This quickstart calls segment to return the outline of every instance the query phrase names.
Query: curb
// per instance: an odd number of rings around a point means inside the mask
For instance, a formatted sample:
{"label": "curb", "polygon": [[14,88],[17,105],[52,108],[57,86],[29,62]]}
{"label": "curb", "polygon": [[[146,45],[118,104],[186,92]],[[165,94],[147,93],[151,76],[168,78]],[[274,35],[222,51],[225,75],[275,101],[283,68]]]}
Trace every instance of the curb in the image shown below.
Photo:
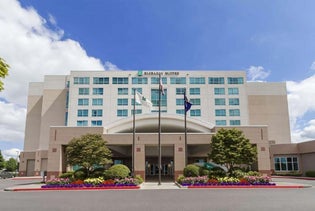
{"label": "curb", "polygon": [[312,186],[295,185],[284,185],[282,186],[189,186],[186,188],[191,189],[282,189],[280,188],[286,189],[290,188],[294,189],[299,188],[309,188]]}
{"label": "curb", "polygon": [[315,180],[315,178],[309,177],[302,177],[288,176],[273,176],[270,178],[279,178],[290,179],[294,179],[309,180]]}
{"label": "curb", "polygon": [[86,190],[136,190],[141,188],[138,186],[130,186],[124,187],[120,186],[122,187],[95,187],[73,188],[8,188],[3,190],[8,191],[74,191],[81,190],[79,191]]}

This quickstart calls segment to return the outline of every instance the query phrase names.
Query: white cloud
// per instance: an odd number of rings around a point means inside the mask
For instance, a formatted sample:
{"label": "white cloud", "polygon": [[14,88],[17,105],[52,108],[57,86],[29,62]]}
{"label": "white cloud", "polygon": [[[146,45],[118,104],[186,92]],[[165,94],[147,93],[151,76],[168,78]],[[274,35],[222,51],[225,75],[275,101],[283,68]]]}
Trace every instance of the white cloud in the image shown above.
{"label": "white cloud", "polygon": [[[39,15],[33,7],[23,8],[17,0],[1,0],[0,3],[0,57],[5,59],[10,66],[9,76],[4,79],[4,91],[0,92],[0,98],[5,99],[4,101],[9,103],[0,102],[1,115],[0,122],[0,141],[17,141],[23,140],[24,133],[25,113],[28,86],[29,82],[43,81],[44,75],[57,74],[69,74],[71,70],[109,70],[118,69],[117,66],[109,62],[102,63],[99,59],[89,56],[77,41],[63,38],[64,31],[57,26],[56,18],[52,15],[48,14],[48,21]],[[50,29],[48,25],[53,25]]]}
{"label": "white cloud", "polygon": [[265,70],[262,66],[250,66],[247,71],[248,80],[251,81],[263,80],[267,78],[270,74],[270,71]]}
{"label": "white cloud", "polygon": [[8,150],[5,150],[1,151],[2,154],[5,160],[9,160],[11,158],[18,159],[19,153],[20,155],[21,150],[16,148],[12,148]]}

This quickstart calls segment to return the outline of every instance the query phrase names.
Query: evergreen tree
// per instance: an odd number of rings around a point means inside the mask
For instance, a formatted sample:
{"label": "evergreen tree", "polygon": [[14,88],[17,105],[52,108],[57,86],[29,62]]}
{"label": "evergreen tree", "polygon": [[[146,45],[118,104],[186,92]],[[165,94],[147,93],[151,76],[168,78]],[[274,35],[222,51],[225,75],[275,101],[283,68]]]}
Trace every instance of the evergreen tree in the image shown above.
{"label": "evergreen tree", "polygon": [[12,158],[11,158],[7,161],[6,162],[6,170],[10,171],[12,172],[17,170],[17,163],[16,159]]}
{"label": "evergreen tree", "polygon": [[0,151],[0,170],[4,168],[5,166],[5,161],[2,155],[1,150]]}

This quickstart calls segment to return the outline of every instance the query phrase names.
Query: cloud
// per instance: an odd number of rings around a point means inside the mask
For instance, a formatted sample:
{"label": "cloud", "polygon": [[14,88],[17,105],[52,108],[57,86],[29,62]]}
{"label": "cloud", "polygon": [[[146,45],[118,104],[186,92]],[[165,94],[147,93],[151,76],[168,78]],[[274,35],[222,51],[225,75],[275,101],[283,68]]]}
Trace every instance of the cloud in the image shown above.
{"label": "cloud", "polygon": [[12,148],[8,150],[4,150],[0,152],[2,153],[4,159],[7,160],[9,160],[11,158],[18,159],[19,153],[20,155],[21,150],[16,148]]}
{"label": "cloud", "polygon": [[270,71],[265,70],[262,66],[250,66],[247,70],[247,76],[249,81],[253,81],[262,80],[266,79],[270,74]]}
{"label": "cloud", "polygon": [[108,61],[103,64],[99,59],[88,55],[84,48],[75,40],[64,38],[64,31],[58,27],[56,19],[52,14],[48,14],[48,20],[40,16],[33,7],[23,8],[17,0],[0,0],[0,7],[1,11],[0,16],[0,57],[5,59],[10,66],[9,72],[9,76],[4,79],[4,91],[0,92],[0,108],[1,112],[0,125],[0,142],[21,142],[24,138],[24,129],[26,110],[27,91],[29,82],[43,81],[45,75],[62,75],[69,74],[71,70],[109,70],[120,69],[115,65]]}
{"label": "cloud", "polygon": [[19,103],[17,104],[26,105],[27,88],[30,81],[43,81],[43,76],[51,74],[69,74],[71,70],[109,70],[118,69],[117,66],[109,62],[102,63],[99,59],[87,55],[87,53],[77,41],[70,39],[63,39],[64,32],[56,26],[49,28],[47,21],[52,25],[57,24],[55,18],[49,13],[48,21],[39,15],[35,9],[31,7],[23,9],[17,0],[2,0],[0,3],[0,8],[6,8],[1,10],[0,19],[0,28],[5,30],[0,30],[0,56],[5,59],[10,66],[9,75],[4,81],[5,90],[0,93],[0,97],[4,98],[10,102]]}

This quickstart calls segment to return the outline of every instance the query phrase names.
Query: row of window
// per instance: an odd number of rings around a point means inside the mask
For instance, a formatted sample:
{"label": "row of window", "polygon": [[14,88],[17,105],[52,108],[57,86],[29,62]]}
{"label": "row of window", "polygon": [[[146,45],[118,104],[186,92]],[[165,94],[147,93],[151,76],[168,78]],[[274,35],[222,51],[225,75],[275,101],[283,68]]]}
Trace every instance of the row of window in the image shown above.
{"label": "row of window", "polygon": [[[219,126],[226,126],[227,125],[227,121],[225,120],[216,120],[216,125]],[[230,120],[230,125],[241,125],[241,121],[239,120]]]}
{"label": "row of window", "polygon": [[[129,78],[127,77],[112,77],[112,84],[129,84]],[[189,84],[206,84],[206,78],[204,77],[189,77]],[[225,84],[225,78],[223,77],[208,77],[208,84]],[[244,78],[242,77],[227,77],[227,84],[243,84],[244,82]],[[131,80],[132,84],[148,84],[148,78],[144,77],[132,77]],[[90,84],[90,77],[74,77],[74,84]],[[109,84],[109,77],[93,77],[93,84]],[[170,84],[186,84],[186,77],[170,77]],[[151,80],[151,84],[159,84],[159,78],[157,77],[152,77]],[[166,77],[162,77],[162,82],[163,84],[167,84],[167,79]]]}
{"label": "row of window", "polygon": [[[104,88],[92,88],[92,94],[95,95],[103,95],[104,93]],[[79,88],[78,90],[78,94],[81,95],[89,95],[90,93],[90,88]],[[217,95],[225,95],[225,88],[214,88],[214,94]],[[228,95],[238,95],[239,93],[239,89],[237,88],[228,88]],[[191,88],[189,89],[190,95],[200,95],[200,88]],[[117,93],[119,95],[128,95],[128,88],[118,88]],[[183,95],[185,92],[186,94],[186,88],[176,88],[176,95]],[[134,89],[133,87],[132,92],[133,95],[134,91],[135,90],[136,90],[140,93],[142,93],[142,88],[138,88]]]}
{"label": "row of window", "polygon": [[299,171],[298,158],[294,156],[289,156],[287,157],[275,157],[274,160],[274,165],[275,171]]}

